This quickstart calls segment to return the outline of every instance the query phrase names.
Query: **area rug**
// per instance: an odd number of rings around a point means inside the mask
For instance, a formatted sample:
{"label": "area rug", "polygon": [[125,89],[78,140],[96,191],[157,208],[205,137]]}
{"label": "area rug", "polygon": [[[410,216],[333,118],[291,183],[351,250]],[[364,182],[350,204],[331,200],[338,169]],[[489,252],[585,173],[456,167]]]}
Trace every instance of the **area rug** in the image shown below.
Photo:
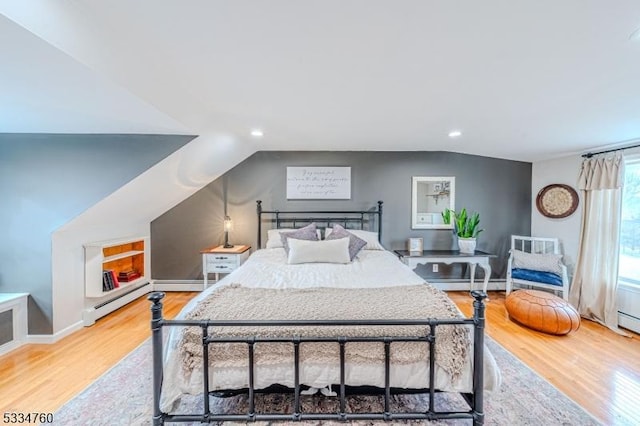
{"label": "area rug", "polygon": [[[54,424],[65,425],[151,425],[152,408],[151,349],[150,340],[143,344],[54,414]],[[486,341],[502,372],[502,384],[499,391],[485,392],[485,425],[578,425],[583,426],[601,424],[584,410],[487,336]],[[210,398],[212,411],[229,413],[246,411],[247,399],[244,395],[231,398]],[[291,395],[256,395],[256,410],[267,409],[279,411],[284,407],[291,407]],[[418,410],[427,406],[423,395],[400,395],[393,398],[393,409],[400,411]],[[303,405],[318,411],[336,412],[337,399],[320,396],[303,397]],[[352,412],[373,407],[382,407],[382,398],[378,396],[349,397],[347,410]],[[438,410],[467,409],[461,397],[453,394],[437,393],[436,406]],[[201,412],[203,403],[202,397],[184,397],[176,413]],[[471,420],[416,422],[440,425],[470,425]],[[320,425],[345,424],[332,422],[313,422],[308,424]],[[368,421],[361,424],[388,424],[390,423]]]}

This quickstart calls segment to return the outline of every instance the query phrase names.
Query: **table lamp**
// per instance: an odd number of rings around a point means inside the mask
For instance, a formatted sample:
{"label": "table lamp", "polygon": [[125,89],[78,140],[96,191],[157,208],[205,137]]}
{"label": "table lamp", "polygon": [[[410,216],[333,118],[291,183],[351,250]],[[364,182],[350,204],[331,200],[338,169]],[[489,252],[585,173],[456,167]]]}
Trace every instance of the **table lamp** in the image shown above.
{"label": "table lamp", "polygon": [[224,228],[225,238],[223,247],[226,248],[232,248],[235,246],[231,244],[229,244],[228,238],[228,234],[233,228],[233,224],[231,219],[229,216],[225,216],[224,219]]}

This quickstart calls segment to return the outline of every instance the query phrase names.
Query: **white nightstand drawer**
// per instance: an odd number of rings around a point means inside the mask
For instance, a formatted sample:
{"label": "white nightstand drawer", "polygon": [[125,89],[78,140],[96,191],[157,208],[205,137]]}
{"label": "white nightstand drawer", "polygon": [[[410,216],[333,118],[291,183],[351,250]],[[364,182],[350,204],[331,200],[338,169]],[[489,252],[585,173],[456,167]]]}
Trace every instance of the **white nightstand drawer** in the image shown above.
{"label": "white nightstand drawer", "polygon": [[237,255],[221,254],[211,254],[207,256],[207,262],[212,263],[234,263],[238,257]]}
{"label": "white nightstand drawer", "polygon": [[237,264],[239,259],[237,255],[227,255],[209,254],[211,255],[207,255],[207,263],[210,264]]}
{"label": "white nightstand drawer", "polygon": [[213,247],[202,250],[203,264],[204,288],[208,286],[208,274],[215,273],[216,277],[216,282],[219,278],[219,274],[227,274],[234,271],[244,263],[250,254],[250,246],[246,245],[238,245],[230,249],[226,249],[222,246]]}
{"label": "white nightstand drawer", "polygon": [[237,264],[223,263],[209,263],[208,266],[208,272],[216,273],[227,273],[231,272],[237,268]]}

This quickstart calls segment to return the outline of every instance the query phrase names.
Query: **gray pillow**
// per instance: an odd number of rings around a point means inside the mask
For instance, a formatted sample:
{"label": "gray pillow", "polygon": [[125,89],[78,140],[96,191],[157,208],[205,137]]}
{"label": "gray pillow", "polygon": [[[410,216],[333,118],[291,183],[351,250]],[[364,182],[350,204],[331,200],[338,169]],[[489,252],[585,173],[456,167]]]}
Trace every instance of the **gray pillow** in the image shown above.
{"label": "gray pillow", "polygon": [[512,268],[524,269],[554,273],[558,275],[562,275],[562,255],[549,253],[545,254],[530,253],[514,249],[512,249],[511,252],[513,258],[512,263]]}
{"label": "gray pillow", "polygon": [[349,238],[349,247],[348,245],[350,260],[352,261],[362,249],[366,246],[367,242],[346,230],[345,228],[338,224],[334,224],[332,232],[324,240],[332,240],[339,239],[347,237]]}
{"label": "gray pillow", "polygon": [[288,255],[289,251],[288,239],[292,238],[300,240],[314,241],[318,241],[318,236],[316,230],[316,223],[311,223],[311,224],[293,231],[280,232],[281,240],[285,250]]}

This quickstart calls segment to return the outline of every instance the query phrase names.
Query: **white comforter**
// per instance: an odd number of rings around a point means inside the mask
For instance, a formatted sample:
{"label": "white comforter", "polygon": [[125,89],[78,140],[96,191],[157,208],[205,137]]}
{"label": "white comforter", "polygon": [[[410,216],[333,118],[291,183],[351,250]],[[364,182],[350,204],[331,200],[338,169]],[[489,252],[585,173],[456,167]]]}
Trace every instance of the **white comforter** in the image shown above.
{"label": "white comforter", "polygon": [[[403,264],[391,252],[379,250],[362,250],[351,264],[313,264],[287,265],[284,248],[259,250],[251,255],[244,265],[236,270],[189,302],[177,318],[182,318],[203,298],[222,287],[238,282],[246,287],[279,288],[336,287],[343,288],[365,288],[423,284],[424,280]],[[201,370],[185,373],[180,367],[179,352],[176,348],[181,334],[179,328],[171,327],[165,355],[165,365],[161,403],[162,411],[169,412],[182,394],[201,394],[203,389]],[[403,388],[428,388],[428,365],[423,362],[391,367],[391,386]],[[210,390],[247,388],[248,378],[247,368],[210,368]],[[265,366],[257,366],[255,370],[255,388],[264,388],[276,383],[294,387],[293,367],[289,364]],[[301,368],[301,383],[314,387],[321,388],[336,383],[335,377],[339,377],[339,365],[306,365]],[[347,385],[368,385],[384,387],[384,366],[374,367],[346,363]],[[436,367],[436,388],[444,391],[467,392],[472,389],[472,353],[471,349],[465,371],[455,382],[451,381],[447,373]],[[500,373],[491,354],[485,347],[485,389],[490,390],[497,388],[500,382]]]}

